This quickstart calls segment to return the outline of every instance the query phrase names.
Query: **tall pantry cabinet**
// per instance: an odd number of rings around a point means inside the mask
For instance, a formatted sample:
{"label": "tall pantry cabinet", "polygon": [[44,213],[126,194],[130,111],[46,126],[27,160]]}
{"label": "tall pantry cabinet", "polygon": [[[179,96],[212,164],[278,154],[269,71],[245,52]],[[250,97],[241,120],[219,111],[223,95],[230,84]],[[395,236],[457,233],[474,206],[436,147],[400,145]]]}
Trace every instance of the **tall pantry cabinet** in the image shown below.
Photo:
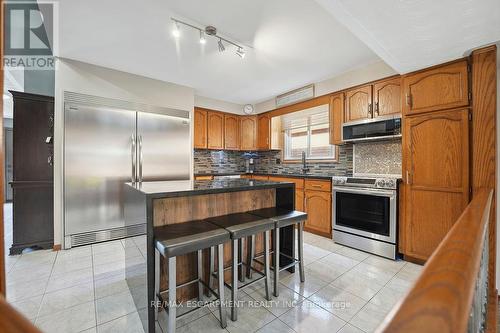
{"label": "tall pantry cabinet", "polygon": [[406,75],[403,79],[403,183],[400,197],[402,210],[400,216],[400,251],[407,256],[420,260],[427,260],[458,218],[469,202],[469,126],[470,122],[468,64],[466,59],[452,63]]}

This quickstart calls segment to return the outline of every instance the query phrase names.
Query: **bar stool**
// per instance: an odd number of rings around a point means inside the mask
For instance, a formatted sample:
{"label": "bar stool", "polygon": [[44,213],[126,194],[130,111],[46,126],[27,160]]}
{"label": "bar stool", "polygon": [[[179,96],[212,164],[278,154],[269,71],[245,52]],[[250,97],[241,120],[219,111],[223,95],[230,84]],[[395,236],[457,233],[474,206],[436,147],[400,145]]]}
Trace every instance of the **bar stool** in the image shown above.
{"label": "bar stool", "polygon": [[[269,290],[270,280],[270,258],[269,260],[270,248],[269,244],[270,238],[270,232],[274,227],[274,221],[254,215],[246,213],[237,213],[211,218],[207,218],[207,221],[225,229],[230,233],[232,254],[232,281],[230,286],[232,306],[231,307],[231,320],[237,321],[237,295],[238,289],[242,289],[265,278],[266,299],[270,301],[270,294]],[[264,273],[256,269],[252,268],[256,273],[261,274],[261,277],[238,287],[238,270],[243,276],[244,274],[242,267],[244,265],[243,260],[239,262],[240,252],[240,247],[246,237],[258,234],[259,233],[264,233]],[[220,277],[220,270],[218,276]]]}
{"label": "bar stool", "polygon": [[[303,254],[303,227],[304,223],[307,218],[307,213],[294,210],[290,210],[277,207],[272,207],[252,211],[248,213],[272,220],[275,224],[273,232],[273,253],[274,261],[273,269],[274,275],[274,296],[279,297],[279,272],[285,270],[298,264],[301,283],[305,281]],[[297,259],[280,252],[280,229],[291,225],[298,225],[298,257]],[[261,263],[254,258],[254,239],[249,241],[249,245],[252,249],[247,252],[251,254],[247,261],[250,267],[254,261]],[[282,267],[280,265],[280,255],[288,258],[292,260],[292,262]],[[251,271],[247,269],[247,276],[251,278]]]}
{"label": "bar stool", "polygon": [[[155,283],[154,290],[155,300],[158,299],[162,307],[166,309],[168,313],[167,329],[169,333],[174,333],[176,326],[176,319],[181,317],[210,303],[206,302],[203,306],[198,307],[179,316],[176,316],[176,289],[182,287],[192,284],[198,283],[198,300],[201,301],[203,290],[203,286],[219,300],[219,311],[221,327],[224,328],[227,326],[226,319],[226,312],[224,304],[224,274],[219,274],[218,285],[218,293],[214,291],[211,287],[203,281],[202,270],[202,250],[208,248],[217,247],[218,259],[218,272],[223,272],[223,244],[231,239],[229,232],[215,225],[202,220],[176,224],[167,225],[154,228],[155,244]],[[181,285],[177,286],[176,277],[176,257],[182,255],[194,252],[197,251],[197,264],[198,274],[197,278]],[[168,266],[168,283],[169,289],[164,292],[168,292],[168,307],[164,306],[164,302],[160,290],[160,255],[166,259]],[[155,306],[155,320],[158,320],[158,306]]]}

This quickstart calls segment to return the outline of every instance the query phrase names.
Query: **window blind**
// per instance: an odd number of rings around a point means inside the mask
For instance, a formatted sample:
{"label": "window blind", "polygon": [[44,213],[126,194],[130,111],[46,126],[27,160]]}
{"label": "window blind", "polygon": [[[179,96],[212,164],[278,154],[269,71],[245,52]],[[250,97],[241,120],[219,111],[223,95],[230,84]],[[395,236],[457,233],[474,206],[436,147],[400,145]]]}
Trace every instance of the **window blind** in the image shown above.
{"label": "window blind", "polygon": [[328,124],[329,122],[329,105],[327,104],[322,105],[304,110],[291,113],[282,116],[282,129],[286,131],[287,130],[300,128],[310,126]]}

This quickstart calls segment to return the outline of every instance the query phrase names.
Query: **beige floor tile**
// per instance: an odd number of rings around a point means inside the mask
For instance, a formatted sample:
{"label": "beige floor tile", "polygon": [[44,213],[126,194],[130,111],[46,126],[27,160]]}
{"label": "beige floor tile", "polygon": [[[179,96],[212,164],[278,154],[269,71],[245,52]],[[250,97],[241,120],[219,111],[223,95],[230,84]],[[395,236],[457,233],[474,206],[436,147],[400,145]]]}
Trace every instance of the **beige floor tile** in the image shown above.
{"label": "beige floor tile", "polygon": [[328,265],[320,261],[316,261],[310,265],[306,266],[305,270],[306,272],[306,276],[309,274],[313,274],[324,281],[330,283],[349,270],[349,268],[340,265],[328,264]]}
{"label": "beige floor tile", "polygon": [[288,311],[289,309],[303,301],[305,298],[299,294],[291,290],[280,285],[280,289],[279,296],[275,297],[273,294],[273,290],[271,287],[271,301],[267,301],[265,297],[265,289],[261,288],[260,290],[249,293],[249,296],[253,298],[254,300],[259,301],[272,313],[276,316],[279,316]]}
{"label": "beige floor tile", "polygon": [[337,316],[345,321],[349,321],[367,302],[367,301],[359,297],[344,290],[335,287],[331,285],[329,285],[308,298],[313,302],[328,311]]}
{"label": "beige floor tile", "polygon": [[118,333],[116,332],[125,333],[144,333],[144,328],[138,313],[134,312],[124,316],[103,324],[98,326],[97,327],[97,332],[100,333]]}
{"label": "beige floor tile", "polygon": [[43,295],[45,291],[47,284],[48,280],[48,276],[46,277],[41,277],[40,279],[32,281],[7,284],[7,301],[12,302],[17,301],[34,297],[34,296]]}
{"label": "beige floor tile", "polygon": [[219,333],[223,332],[227,333],[227,330],[221,328],[220,323],[211,313],[198,319],[184,326],[183,326],[176,330],[177,333]]}
{"label": "beige floor tile", "polygon": [[125,292],[101,298],[96,300],[97,324],[99,325],[118,318],[123,316],[137,311],[132,295],[129,291],[125,291]]}
{"label": "beige floor tile", "polygon": [[278,318],[298,333],[329,333],[338,331],[341,327],[345,325],[345,321],[318,306],[312,302],[306,300],[298,305],[297,307],[293,308]]}
{"label": "beige floor tile", "polygon": [[367,301],[371,299],[383,286],[353,271],[349,271],[330,284],[333,286],[351,293]]}
{"label": "beige floor tile", "polygon": [[294,333],[295,331],[293,330],[284,323],[278,318],[277,318],[270,323],[258,330],[257,333]]}
{"label": "beige floor tile", "polygon": [[306,272],[305,277],[305,281],[301,283],[299,273],[298,272],[280,281],[281,284],[299,294],[305,297],[308,297],[324,287],[329,283],[318,277],[312,272]]}
{"label": "beige floor tile", "polygon": [[46,316],[38,317],[36,321],[36,326],[40,328],[45,333],[79,332],[88,329],[90,329],[96,326],[95,311],[94,301],[85,303],[71,307],[58,312],[52,313]]}
{"label": "beige floor tile", "polygon": [[327,256],[319,260],[320,263],[325,264],[325,266],[340,266],[349,269],[353,268],[355,266],[360,263],[360,261],[352,259],[337,253],[332,253]]}
{"label": "beige floor tile", "polygon": [[29,319],[33,321],[37,317],[40,307],[43,296],[39,294],[39,296],[32,297],[30,298],[15,302],[11,302],[10,304],[15,307],[18,311]]}
{"label": "beige floor tile", "polygon": [[382,270],[389,272],[387,273],[392,273],[396,274],[400,269],[402,269],[406,262],[399,260],[396,261],[376,256],[373,255],[364,260],[363,262],[370,265],[375,266]]}
{"label": "beige floor tile", "polygon": [[93,279],[93,271],[91,266],[86,268],[72,271],[65,273],[52,274],[49,279],[47,287],[46,292],[50,292],[66,288],[85,283],[92,283]]}
{"label": "beige floor tile", "polygon": [[227,330],[230,332],[235,333],[254,332],[272,321],[276,318],[261,302],[255,300],[247,295],[238,298],[239,303],[238,312],[238,318],[236,322],[230,320],[231,309],[228,309],[227,326]]}
{"label": "beige floor tile", "polygon": [[349,323],[354,326],[362,330],[367,333],[374,332],[381,323],[388,313],[386,310],[372,303],[368,303],[351,319]]}
{"label": "beige floor tile", "polygon": [[391,271],[385,271],[379,267],[367,264],[363,262],[353,268],[351,272],[355,272],[355,273],[359,274],[369,280],[381,285],[385,285],[395,274]]}
{"label": "beige floor tile", "polygon": [[60,311],[73,306],[95,300],[94,299],[94,291],[92,282],[81,284],[75,286],[51,292],[44,295],[40,309],[39,316],[45,316],[55,312]]}
{"label": "beige floor tile", "polygon": [[364,333],[363,331],[352,325],[348,323],[337,332],[340,333]]}

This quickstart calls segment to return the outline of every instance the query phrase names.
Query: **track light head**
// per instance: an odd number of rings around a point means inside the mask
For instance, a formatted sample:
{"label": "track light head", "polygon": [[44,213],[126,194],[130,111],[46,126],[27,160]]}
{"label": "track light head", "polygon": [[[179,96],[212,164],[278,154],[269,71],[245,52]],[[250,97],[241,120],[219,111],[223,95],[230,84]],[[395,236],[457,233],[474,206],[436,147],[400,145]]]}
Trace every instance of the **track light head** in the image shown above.
{"label": "track light head", "polygon": [[225,47],[222,42],[222,40],[223,39],[219,38],[218,45],[219,52],[223,52],[225,51]]}
{"label": "track light head", "polygon": [[200,30],[200,38],[199,40],[200,44],[205,45],[203,44],[207,44],[206,43],[205,33],[204,32]]}
{"label": "track light head", "polygon": [[236,53],[239,57],[243,59],[245,56],[245,51],[240,47],[239,46],[236,52]]}
{"label": "track light head", "polygon": [[180,36],[180,30],[179,25],[177,21],[174,21],[174,25],[173,27],[172,34],[175,38],[179,38]]}

